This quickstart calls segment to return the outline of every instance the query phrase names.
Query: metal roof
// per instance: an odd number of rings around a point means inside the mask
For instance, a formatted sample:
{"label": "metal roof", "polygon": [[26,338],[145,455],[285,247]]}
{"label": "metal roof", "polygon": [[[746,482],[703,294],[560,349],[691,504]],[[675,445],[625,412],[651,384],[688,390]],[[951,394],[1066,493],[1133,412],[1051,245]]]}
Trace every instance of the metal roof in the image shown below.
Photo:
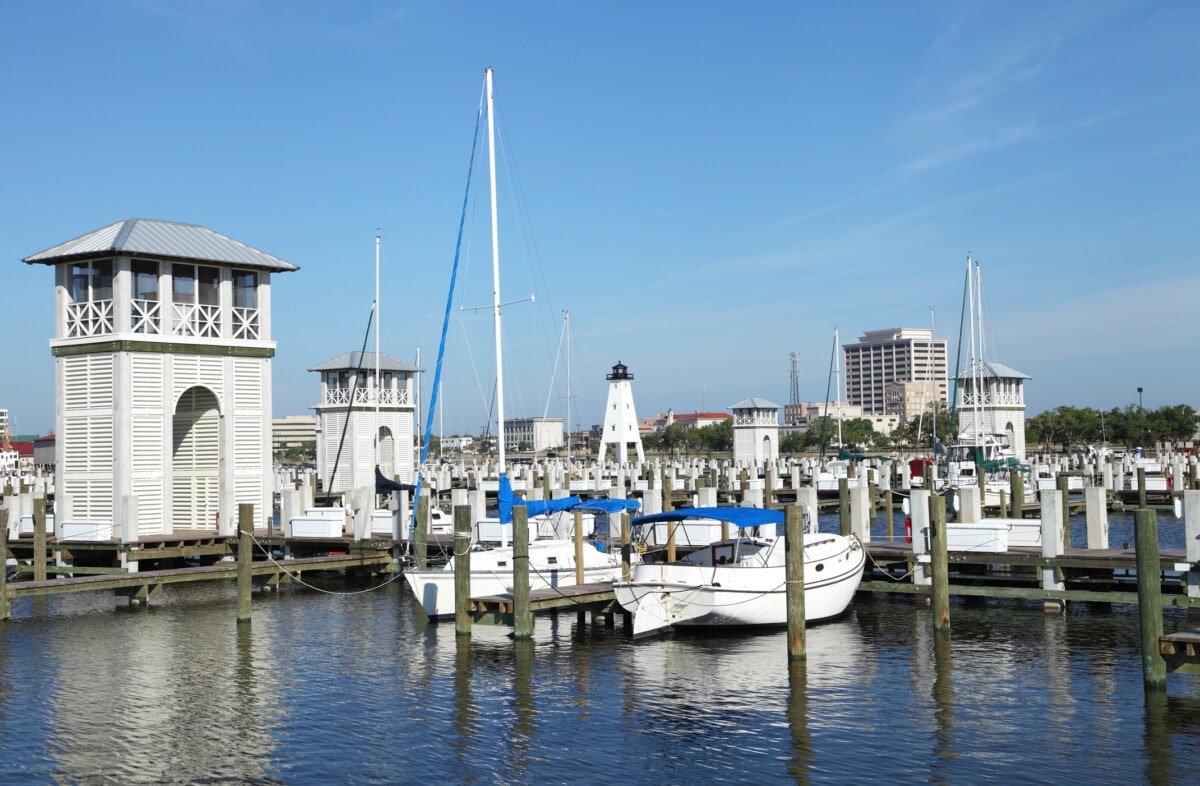
{"label": "metal roof", "polygon": [[747,409],[773,409],[778,410],[780,406],[761,397],[750,397],[731,406],[730,409],[736,410]]}
{"label": "metal roof", "polygon": [[24,263],[53,265],[68,261],[102,257],[116,254],[199,261],[253,268],[276,272],[298,271],[298,266],[199,225],[138,218],[127,218],[23,259]]}
{"label": "metal roof", "polygon": [[1030,376],[999,363],[991,361],[976,361],[968,365],[967,370],[959,374],[958,379],[962,380],[974,378],[975,374],[974,370],[977,364],[979,370],[979,375],[986,378],[1029,379],[1033,379]]}
{"label": "metal roof", "polygon": [[[307,369],[311,372],[335,371],[357,369],[373,370],[376,365],[374,352],[349,352]],[[414,373],[423,371],[419,367],[380,352],[379,368],[383,371],[393,371]]]}

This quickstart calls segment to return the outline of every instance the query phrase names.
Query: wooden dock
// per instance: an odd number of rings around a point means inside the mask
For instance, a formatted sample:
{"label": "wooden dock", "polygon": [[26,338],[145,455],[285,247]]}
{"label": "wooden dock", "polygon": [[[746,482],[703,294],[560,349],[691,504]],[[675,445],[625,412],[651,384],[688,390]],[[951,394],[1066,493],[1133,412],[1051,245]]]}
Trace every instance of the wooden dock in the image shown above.
{"label": "wooden dock", "polygon": [[[529,597],[531,610],[535,613],[548,611],[571,610],[607,615],[611,620],[611,615],[617,608],[611,582],[597,583],[531,590]],[[474,623],[512,626],[514,622],[514,596],[510,593],[469,599],[469,609]]]}
{"label": "wooden dock", "polygon": [[[951,595],[1041,600],[1138,604],[1136,580],[1136,552],[1132,549],[1100,549],[1068,548],[1058,557],[1043,557],[1038,549],[1030,547],[1011,547],[1005,552],[951,551],[947,553],[949,588]],[[868,571],[859,591],[892,594],[930,594],[930,586],[912,582],[910,575],[921,559],[907,544],[870,542],[865,545],[868,555]],[[1160,590],[1164,606],[1200,608],[1200,598],[1189,597],[1176,569],[1186,560],[1183,550],[1161,550],[1159,556],[1159,565],[1164,574]],[[1064,590],[1045,589],[1040,586],[1040,571],[1047,568],[1061,569]]]}

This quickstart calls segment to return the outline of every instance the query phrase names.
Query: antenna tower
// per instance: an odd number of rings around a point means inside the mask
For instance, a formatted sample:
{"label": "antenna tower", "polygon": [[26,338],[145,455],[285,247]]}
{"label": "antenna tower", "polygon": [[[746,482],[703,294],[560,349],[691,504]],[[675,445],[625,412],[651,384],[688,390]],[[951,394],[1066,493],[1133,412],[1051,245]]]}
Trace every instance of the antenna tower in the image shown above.
{"label": "antenna tower", "polygon": [[790,355],[790,398],[789,403],[795,405],[800,403],[799,391],[798,354],[793,351]]}

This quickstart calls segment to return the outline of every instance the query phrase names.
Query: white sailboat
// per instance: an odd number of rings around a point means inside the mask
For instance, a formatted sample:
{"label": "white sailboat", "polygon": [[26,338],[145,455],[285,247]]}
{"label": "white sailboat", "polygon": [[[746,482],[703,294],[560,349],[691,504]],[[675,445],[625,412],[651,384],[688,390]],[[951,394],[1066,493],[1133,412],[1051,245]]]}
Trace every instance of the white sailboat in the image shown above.
{"label": "white sailboat", "polygon": [[[492,305],[495,341],[499,495],[500,509],[496,524],[503,529],[511,520],[510,508],[513,504],[526,506],[532,520],[536,521],[538,514],[601,508],[606,512],[615,512],[636,504],[621,500],[601,500],[583,504],[578,498],[529,503],[513,497],[506,472],[505,418],[503,378],[498,216],[496,190],[493,72],[489,67],[485,72],[491,216],[493,296]],[[575,585],[577,576],[576,543],[574,538],[554,537],[529,542],[529,573],[531,589]],[[513,592],[513,549],[508,546],[486,549],[476,543],[471,552],[470,592],[473,597]],[[441,569],[407,571],[405,577],[426,616],[433,620],[451,617],[454,613],[454,557]],[[589,540],[582,543],[582,565],[585,583],[611,581],[620,577],[621,562],[619,553],[605,551]]]}
{"label": "white sailboat", "polygon": [[[728,521],[742,531],[739,536],[716,541],[673,563],[639,563],[629,582],[613,582],[616,600],[633,618],[633,636],[638,637],[674,628],[700,629],[783,626],[787,623],[785,540],[782,536],[762,534],[762,530],[784,523],[782,512],[757,508],[711,507],[686,509],[640,517],[633,522],[638,527],[662,522],[701,519]],[[820,533],[813,526],[803,535],[804,583],[806,621],[811,623],[834,618],[846,611],[862,579],[866,553],[856,536]],[[756,527],[760,534],[747,534]]]}

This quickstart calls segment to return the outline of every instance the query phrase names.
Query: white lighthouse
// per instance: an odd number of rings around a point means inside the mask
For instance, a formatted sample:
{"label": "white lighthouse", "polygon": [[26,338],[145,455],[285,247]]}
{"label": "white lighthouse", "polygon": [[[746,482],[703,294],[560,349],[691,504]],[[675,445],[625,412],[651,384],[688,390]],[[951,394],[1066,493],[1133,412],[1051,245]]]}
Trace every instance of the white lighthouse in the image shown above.
{"label": "white lighthouse", "polygon": [[299,269],[288,262],[198,225],[132,218],[115,223],[26,258],[23,262],[53,266],[56,280],[55,332],[50,344],[56,367],[57,528],[60,538],[135,540],[144,537],[192,531],[233,534],[238,504],[253,504],[255,522],[261,526],[271,516],[271,360],[276,350],[270,334],[270,275]]}
{"label": "white lighthouse", "polygon": [[631,445],[635,447],[638,461],[644,461],[644,453],[640,435],[639,425],[634,406],[631,385],[633,378],[626,366],[618,362],[606,377],[610,384],[605,412],[605,417],[598,459],[602,466],[609,445],[614,445],[616,460],[621,464],[628,462],[628,452]]}

